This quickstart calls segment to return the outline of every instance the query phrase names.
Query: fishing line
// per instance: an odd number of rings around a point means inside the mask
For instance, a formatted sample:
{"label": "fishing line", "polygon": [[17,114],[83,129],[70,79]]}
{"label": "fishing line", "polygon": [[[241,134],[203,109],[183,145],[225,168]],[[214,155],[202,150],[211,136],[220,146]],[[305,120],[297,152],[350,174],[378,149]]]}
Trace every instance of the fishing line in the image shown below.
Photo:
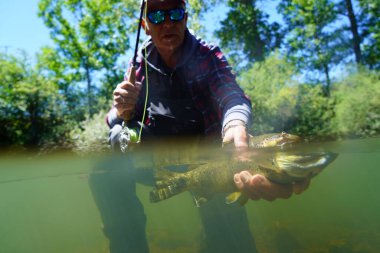
{"label": "fishing line", "polygon": [[[144,58],[145,70],[146,82],[146,91],[144,107],[143,114],[141,122],[139,134],[138,139],[138,143],[140,143],[141,139],[142,131],[145,119],[146,109],[147,108],[148,94],[149,90],[148,89],[148,73],[147,54],[147,46],[145,46],[144,49],[144,56],[146,56],[142,58]],[[145,21],[146,23],[147,18],[147,4],[145,4],[144,7],[144,17]],[[146,27],[147,24],[145,23],[145,27],[144,26],[145,32],[147,28]],[[145,0],[142,1],[145,2]]]}
{"label": "fishing line", "polygon": [[[136,129],[128,128],[126,121],[125,119],[122,123],[122,129],[119,136],[120,148],[123,153],[128,151],[128,145],[131,143],[140,143],[141,139],[142,131],[146,112],[148,96],[148,81],[147,58],[143,57],[145,64],[146,86],[146,93],[142,121],[141,121],[139,133],[137,133]],[[136,63],[138,51],[138,47],[143,16],[144,14],[145,21],[147,16],[147,5],[145,0],[142,0],[140,8],[139,22],[137,32],[134,54],[132,61],[132,65],[129,70],[128,81],[135,84],[136,80],[136,69],[138,64]],[[144,51],[146,56],[147,52],[146,45]],[[146,23],[144,28],[146,30]]]}

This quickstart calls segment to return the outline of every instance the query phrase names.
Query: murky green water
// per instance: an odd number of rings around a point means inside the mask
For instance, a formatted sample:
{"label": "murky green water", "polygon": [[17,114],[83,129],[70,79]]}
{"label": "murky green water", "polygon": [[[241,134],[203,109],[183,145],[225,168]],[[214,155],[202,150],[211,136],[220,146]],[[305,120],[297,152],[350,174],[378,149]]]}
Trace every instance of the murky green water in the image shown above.
{"label": "murky green water", "polygon": [[[249,225],[260,253],[342,253],[380,253],[380,139],[355,140],[323,144],[326,148],[339,153],[339,157],[324,171],[313,180],[308,190],[302,194],[293,196],[289,200],[263,201],[251,201],[245,206],[247,213]],[[86,159],[70,156],[60,156],[37,159],[24,156],[0,156],[0,252],[9,253],[86,253],[109,252],[109,239],[104,235],[101,216],[89,184],[89,177],[95,163],[99,158]],[[155,204],[149,202],[149,186],[137,184],[137,194],[143,205],[147,219],[146,232],[149,248],[151,253],[172,252],[199,252],[203,235],[203,228],[198,209],[194,205],[189,192]]]}

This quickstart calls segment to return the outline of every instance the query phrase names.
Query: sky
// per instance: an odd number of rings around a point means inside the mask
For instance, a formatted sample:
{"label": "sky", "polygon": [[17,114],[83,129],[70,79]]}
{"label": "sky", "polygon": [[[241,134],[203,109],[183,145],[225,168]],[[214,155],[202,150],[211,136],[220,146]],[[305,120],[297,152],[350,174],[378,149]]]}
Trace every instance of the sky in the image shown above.
{"label": "sky", "polygon": [[[42,46],[48,45],[52,46],[53,43],[49,35],[49,31],[45,26],[41,18],[38,17],[38,4],[39,0],[0,0],[0,52],[12,53],[16,53],[21,49],[26,51],[32,58],[36,52],[37,53]],[[210,19],[221,19],[220,10],[216,12],[212,15],[219,17],[210,17]],[[211,23],[215,24],[215,22],[207,22],[205,23]]]}
{"label": "sky", "polygon": [[49,31],[44,25],[42,20],[37,16],[39,0],[0,0],[0,52],[15,53],[20,49],[22,49],[32,56],[44,45],[53,45],[53,44],[49,36]]}
{"label": "sky", "polygon": [[[41,18],[37,17],[38,9],[38,4],[39,0],[0,0],[0,53],[6,53],[17,54],[20,49],[25,50],[30,57],[34,57],[41,47],[46,45],[53,46],[53,43],[49,35],[49,31],[45,26]],[[216,10],[212,10],[210,14],[207,15],[205,23],[206,25],[206,29],[211,32],[216,26],[214,25],[225,16],[226,10],[224,7],[220,7]],[[271,16],[273,16],[273,12],[274,6],[267,5],[267,8],[272,11]]]}

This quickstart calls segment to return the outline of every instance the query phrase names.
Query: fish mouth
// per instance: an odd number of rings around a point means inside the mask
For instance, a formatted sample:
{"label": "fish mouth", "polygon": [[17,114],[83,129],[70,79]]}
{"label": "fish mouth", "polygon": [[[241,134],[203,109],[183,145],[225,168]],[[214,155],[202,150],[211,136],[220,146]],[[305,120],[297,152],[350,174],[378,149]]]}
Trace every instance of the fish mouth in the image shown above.
{"label": "fish mouth", "polygon": [[283,143],[284,142],[288,142],[290,143],[295,142],[299,142],[301,139],[302,138],[296,135],[290,134],[289,134],[285,132],[282,132],[281,135],[284,139]]}

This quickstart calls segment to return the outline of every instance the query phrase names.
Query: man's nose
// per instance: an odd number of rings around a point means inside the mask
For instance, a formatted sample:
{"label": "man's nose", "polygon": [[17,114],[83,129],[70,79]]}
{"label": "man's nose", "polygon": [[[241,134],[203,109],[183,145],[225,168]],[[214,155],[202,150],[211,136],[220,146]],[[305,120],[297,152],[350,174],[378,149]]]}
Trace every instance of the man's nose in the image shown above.
{"label": "man's nose", "polygon": [[172,26],[175,22],[170,19],[169,15],[165,15],[165,18],[162,24],[165,26]]}

